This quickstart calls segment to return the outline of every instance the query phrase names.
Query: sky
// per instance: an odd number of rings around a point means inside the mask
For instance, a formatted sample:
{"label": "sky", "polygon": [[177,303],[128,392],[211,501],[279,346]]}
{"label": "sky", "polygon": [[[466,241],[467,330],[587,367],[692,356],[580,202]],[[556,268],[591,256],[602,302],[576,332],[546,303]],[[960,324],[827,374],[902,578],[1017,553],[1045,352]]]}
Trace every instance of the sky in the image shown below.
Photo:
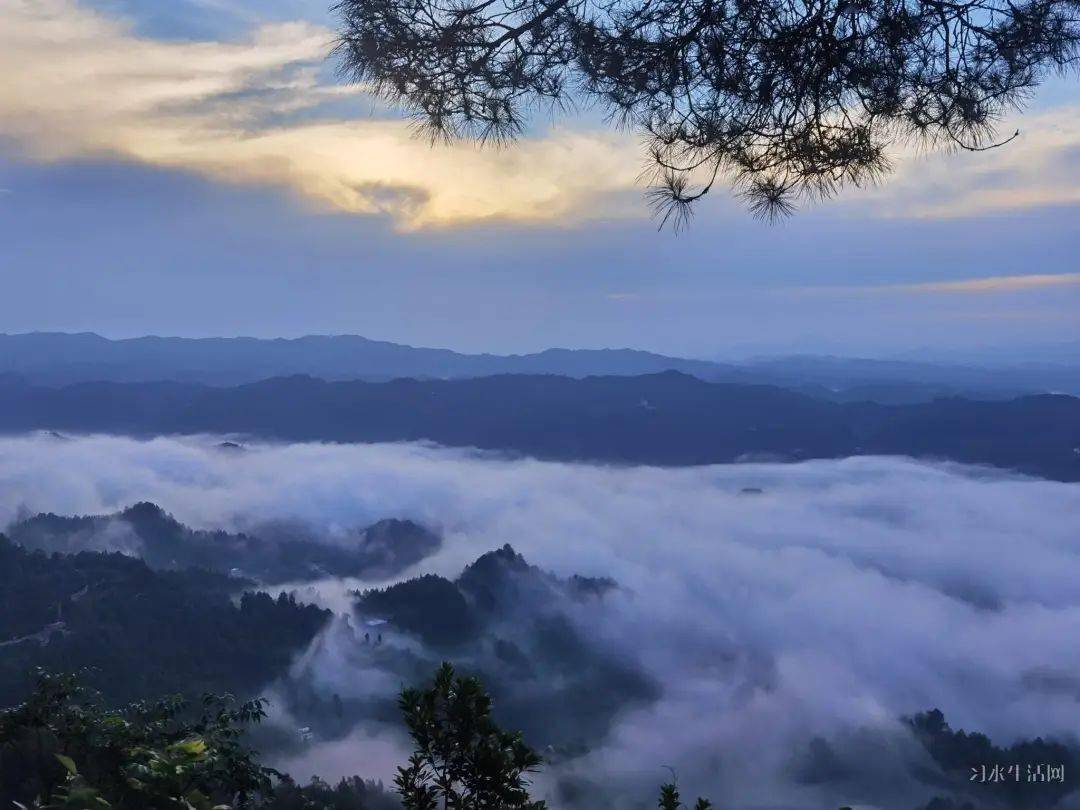
{"label": "sky", "polygon": [[550,347],[633,347],[699,357],[798,351],[889,357],[1031,347],[1080,340],[1080,84],[1075,76],[1051,79],[1024,114],[1001,125],[1023,133],[1006,147],[981,154],[930,154],[896,146],[896,170],[886,183],[808,207],[778,226],[757,222],[726,193],[713,194],[684,234],[656,230],[639,177],[645,156],[635,135],[606,128],[596,110],[537,120],[518,144],[493,150],[466,143],[431,147],[398,115],[357,87],[341,85],[327,56],[335,33],[325,3],[294,0],[0,0],[0,331],[94,331],[109,337],[344,334],[469,351],[522,352]]}

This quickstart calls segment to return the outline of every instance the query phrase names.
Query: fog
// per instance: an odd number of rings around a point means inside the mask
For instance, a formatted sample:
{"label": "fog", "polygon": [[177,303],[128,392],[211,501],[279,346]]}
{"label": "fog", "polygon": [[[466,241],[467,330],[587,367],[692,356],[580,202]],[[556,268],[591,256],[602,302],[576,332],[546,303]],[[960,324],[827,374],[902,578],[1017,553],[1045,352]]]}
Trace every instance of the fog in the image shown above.
{"label": "fog", "polygon": [[[1080,487],[977,469],[888,458],[667,469],[546,463],[419,445],[246,445],[242,452],[221,452],[216,436],[144,441],[112,437],[0,439],[0,525],[39,510],[68,514],[106,513],[148,499],[195,528],[250,529],[268,521],[301,521],[331,538],[385,517],[411,518],[443,531],[442,549],[403,576],[432,572],[453,578],[476,557],[508,542],[532,564],[556,573],[614,577],[621,589],[596,602],[564,608],[568,619],[594,645],[659,685],[657,699],[626,705],[590,752],[554,765],[539,781],[538,792],[560,808],[590,795],[593,787],[648,799],[672,766],[686,795],[701,792],[738,807],[819,807],[842,801],[855,806],[911,808],[933,793],[910,778],[909,767],[921,757],[897,719],[938,706],[954,727],[983,731],[1003,745],[1021,736],[1070,735],[1080,722],[1080,533]],[[297,662],[293,671],[340,693],[392,693],[399,682],[354,648],[338,619]],[[319,771],[332,777],[351,772],[388,779],[403,741],[400,734],[375,722],[335,741],[318,743],[293,760],[300,778]],[[810,741],[824,737],[836,761],[831,779],[814,779]],[[347,583],[321,583],[302,593],[344,611]],[[387,644],[417,647],[415,640],[390,638]]]}

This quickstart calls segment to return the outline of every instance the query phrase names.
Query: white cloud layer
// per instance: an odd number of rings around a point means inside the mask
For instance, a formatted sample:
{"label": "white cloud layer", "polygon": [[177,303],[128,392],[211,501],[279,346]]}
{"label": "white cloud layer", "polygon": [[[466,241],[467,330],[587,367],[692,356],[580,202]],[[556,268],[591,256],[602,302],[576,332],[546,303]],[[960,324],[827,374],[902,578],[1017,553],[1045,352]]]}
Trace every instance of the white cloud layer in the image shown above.
{"label": "white cloud layer", "polygon": [[[719,803],[736,794],[744,806],[826,807],[837,798],[867,806],[913,808],[909,777],[889,765],[904,747],[896,717],[937,706],[955,726],[984,731],[1003,744],[1021,735],[1072,734],[1080,724],[1080,691],[1052,686],[1071,682],[1080,667],[1080,539],[1080,487],[894,458],[866,458],[787,465],[735,465],[685,469],[615,468],[508,460],[416,445],[257,445],[238,455],[215,452],[212,439],[8,438],[0,441],[0,523],[26,510],[94,514],[148,498],[190,524],[206,527],[241,527],[272,518],[300,518],[331,531],[389,516],[411,517],[443,528],[444,549],[419,567],[453,576],[475,556],[509,542],[531,562],[560,574],[613,575],[627,590],[595,613],[578,616],[593,642],[625,651],[664,685],[659,702],[620,718],[606,745],[575,766],[645,790],[663,778],[662,764],[677,767],[685,792],[711,790]],[[861,748],[865,780],[846,784],[844,795],[790,781],[790,758],[814,733]],[[368,740],[374,762],[389,761],[386,738],[357,732],[349,742],[327,748],[326,768],[345,769],[351,750],[362,773]],[[872,732],[881,751],[871,757],[858,735]],[[312,652],[329,671],[341,667],[339,658]],[[761,495],[739,494],[744,487],[761,488]]]}

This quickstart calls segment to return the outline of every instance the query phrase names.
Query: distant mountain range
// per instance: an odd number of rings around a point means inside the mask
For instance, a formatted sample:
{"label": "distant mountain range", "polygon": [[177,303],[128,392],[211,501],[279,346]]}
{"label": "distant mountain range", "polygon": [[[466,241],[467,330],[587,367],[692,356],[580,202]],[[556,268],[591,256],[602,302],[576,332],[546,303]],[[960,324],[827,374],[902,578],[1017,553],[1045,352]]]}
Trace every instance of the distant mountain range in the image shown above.
{"label": "distant mountain range", "polygon": [[1001,344],[977,348],[942,350],[931,346],[897,355],[892,359],[924,362],[940,362],[948,364],[962,364],[994,367],[1007,366],[1026,366],[1037,365],[1080,366],[1080,339],[1070,341],[1033,344]]}
{"label": "distant mountain range", "polygon": [[870,401],[891,404],[911,403],[958,395],[982,399],[1005,399],[1028,393],[1061,392],[1080,396],[1080,364],[984,366],[809,356],[774,358],[737,363],[681,358],[630,349],[550,349],[539,353],[515,355],[465,354],[443,349],[419,348],[353,336],[310,336],[293,339],[143,337],[113,341],[94,334],[33,333],[0,336],[0,374],[14,374],[35,385],[60,386],[83,382],[180,382],[231,387],[275,377],[303,374],[327,380],[459,379],[504,374],[547,374],[581,378],[592,375],[643,375],[675,370],[711,382],[777,385],[839,402]]}
{"label": "distant mountain range", "polygon": [[771,386],[712,383],[676,371],[657,374],[575,378],[544,375],[502,375],[460,380],[329,381],[294,375],[228,388],[176,382],[146,383],[93,382],[60,387],[35,386],[13,376],[0,380],[0,431],[23,432],[33,430],[119,433],[134,435],[209,433],[248,435],[274,439],[361,442],[428,440],[449,446],[485,448],[547,459],[666,465],[686,465],[753,460],[796,460],[870,454],[898,454],[994,465],[1059,480],[1080,481],[1080,399],[1063,395],[1032,395],[1004,401],[982,401],[954,398],[904,405],[884,405],[870,402],[838,403]]}
{"label": "distant mountain range", "polygon": [[962,395],[975,398],[1009,398],[1026,393],[1063,393],[1080,396],[1080,365],[1046,364],[1003,364],[988,366],[971,365],[954,362],[928,362],[909,360],[892,360],[806,355],[794,355],[752,361],[744,368],[777,384],[795,385],[808,392],[848,401],[923,401],[942,396]]}
{"label": "distant mountain range", "polygon": [[376,381],[407,377],[441,379],[487,376],[506,373],[581,376],[593,374],[635,375],[673,370],[708,378],[724,367],[706,360],[689,360],[632,350],[575,350],[555,349],[527,355],[464,354],[444,349],[419,348],[355,336],[309,336],[293,339],[144,337],[111,341],[95,334],[34,333],[16,335],[0,335],[0,373],[18,373],[33,382],[49,385],[91,381],[141,382],[170,380],[218,385],[235,385],[274,377],[304,374],[329,380],[363,379]]}

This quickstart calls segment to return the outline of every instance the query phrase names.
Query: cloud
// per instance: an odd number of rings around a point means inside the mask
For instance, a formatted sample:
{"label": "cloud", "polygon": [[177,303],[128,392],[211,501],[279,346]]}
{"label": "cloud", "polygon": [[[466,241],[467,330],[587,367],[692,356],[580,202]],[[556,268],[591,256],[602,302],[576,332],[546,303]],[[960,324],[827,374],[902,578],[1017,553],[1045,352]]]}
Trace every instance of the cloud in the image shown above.
{"label": "cloud", "polygon": [[1080,106],[1062,105],[1038,112],[1009,115],[997,129],[1002,133],[1021,132],[1016,139],[1000,147],[977,153],[951,150],[923,151],[911,145],[895,156],[896,170],[879,186],[851,193],[848,201],[861,212],[890,217],[949,218],[993,215],[1048,206],[1071,206],[1080,202]]}
{"label": "cloud", "polygon": [[974,294],[1019,292],[1064,286],[1080,285],[1080,273],[1062,273],[1058,274],[1035,274],[1000,276],[916,283],[867,285],[827,285],[786,289],[783,293],[804,296],[884,295],[893,294]]}
{"label": "cloud", "polygon": [[[634,186],[638,156],[628,137],[565,130],[551,136],[529,138],[506,152],[467,144],[431,148],[405,121],[372,118],[345,120],[321,115],[320,104],[360,95],[358,89],[323,83],[319,70],[334,38],[330,30],[305,22],[267,24],[254,28],[244,42],[160,41],[135,35],[127,24],[67,0],[0,0],[0,68],[8,78],[0,87],[0,134],[17,144],[24,159],[56,161],[107,155],[153,165],[194,171],[222,181],[284,186],[329,209],[358,213],[389,213],[402,227],[438,226],[487,219],[535,221],[572,220],[602,212],[589,203]],[[603,205],[602,216],[618,214],[618,206]]]}
{"label": "cloud", "polygon": [[[421,568],[453,577],[479,554],[509,542],[531,562],[559,573],[614,576],[624,590],[572,618],[593,644],[619,653],[663,686],[659,700],[621,712],[606,739],[590,753],[552,768],[540,789],[560,807],[571,806],[567,785],[587,796],[591,780],[645,800],[671,764],[687,794],[710,791],[719,806],[824,807],[846,804],[909,809],[929,796],[906,767],[916,756],[895,718],[937,705],[956,727],[981,730],[1005,744],[1020,736],[1070,734],[1080,725],[1080,702],[1070,690],[1045,688],[1080,670],[1080,647],[1070,641],[1080,620],[1079,565],[1074,526],[1080,525],[1080,489],[1073,485],[1012,477],[990,471],[894,458],[863,458],[789,465],[754,464],[677,469],[619,468],[506,460],[487,455],[416,445],[251,445],[243,455],[217,454],[210,438],[138,440],[89,436],[64,443],[37,438],[0,439],[0,524],[25,509],[77,513],[109,511],[139,499],[153,499],[184,521],[202,527],[242,528],[267,519],[300,519],[330,530],[389,516],[411,517],[443,528],[445,546]],[[807,785],[795,776],[793,763],[815,735],[850,753],[859,776],[835,784]],[[303,659],[336,688],[375,689],[387,678],[349,666],[340,646],[321,643]],[[328,762],[339,772],[351,759],[362,774],[369,743],[376,761],[388,760],[386,741],[357,730],[348,742],[327,747]]]}
{"label": "cloud", "polygon": [[905,292],[946,292],[969,293],[1001,292],[1067,285],[1080,284],[1080,273],[1065,273],[1063,274],[1039,274],[989,277],[952,281],[933,282],[903,285],[891,285],[890,289]]}
{"label": "cloud", "polygon": [[[365,107],[362,90],[327,82],[322,66],[334,32],[309,22],[254,23],[243,41],[158,40],[136,34],[128,23],[70,0],[0,0],[0,67],[6,78],[0,86],[0,137],[15,145],[24,160],[59,161],[105,156],[200,173],[219,181],[283,187],[328,210],[392,216],[399,227],[410,229],[492,220],[569,224],[592,219],[645,215],[638,178],[643,154],[631,135],[565,126],[499,150],[463,143],[433,148],[403,120],[371,117],[342,118],[340,102],[359,110]],[[1080,107],[1062,107],[1019,119],[1024,135],[1003,148],[980,154],[899,154],[897,172],[878,189],[846,192],[839,205],[864,216],[966,216],[1080,202]]]}

